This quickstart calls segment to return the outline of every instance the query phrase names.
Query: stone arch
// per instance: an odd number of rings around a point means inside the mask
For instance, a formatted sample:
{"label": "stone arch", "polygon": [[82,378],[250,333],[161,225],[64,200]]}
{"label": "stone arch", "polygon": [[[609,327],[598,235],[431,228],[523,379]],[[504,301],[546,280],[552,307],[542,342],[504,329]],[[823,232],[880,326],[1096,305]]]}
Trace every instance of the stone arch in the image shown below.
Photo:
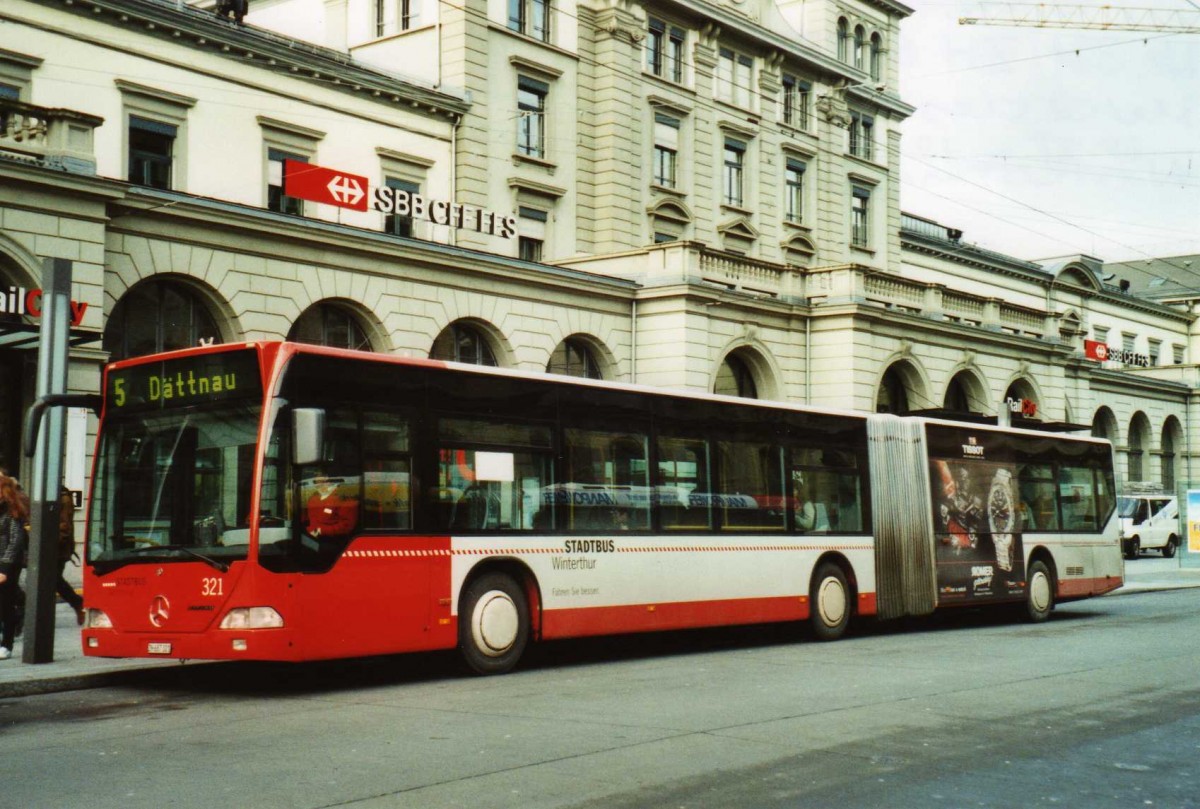
{"label": "stone arch", "polygon": [[1180,478],[1180,455],[1184,448],[1184,432],[1180,421],[1175,415],[1167,417],[1163,425],[1160,444],[1161,456],[1161,479],[1164,490],[1168,492],[1175,492]]}
{"label": "stone arch", "polygon": [[1119,443],[1119,428],[1117,420],[1112,410],[1106,406],[1101,406],[1095,411],[1092,421],[1091,436],[1099,438],[1104,438],[1115,444]]}
{"label": "stone arch", "polygon": [[[1044,419],[1046,415],[1045,403],[1041,395],[1040,389],[1036,382],[1026,375],[1018,374],[1013,377],[1007,385],[999,403],[999,407],[1010,408],[1009,400],[1019,401],[1027,399],[1035,403],[1037,407],[1034,417]],[[1020,415],[1020,410],[1012,415]]]}
{"label": "stone arch", "polygon": [[993,409],[990,392],[980,373],[972,367],[962,367],[954,373],[948,383],[942,398],[942,409],[968,413],[990,414]]}
{"label": "stone arch", "polygon": [[[615,356],[602,341],[590,334],[579,332],[575,332],[561,339],[556,346],[546,366],[546,372],[566,373],[569,371],[559,370],[552,371],[551,366],[555,364],[557,358],[560,354],[560,350],[573,345],[585,349],[590,355],[596,367],[597,376],[591,377],[612,380],[617,376],[617,366]],[[585,373],[571,373],[578,376],[589,376]]]}
{"label": "stone arch", "polygon": [[910,357],[901,354],[884,364],[875,385],[875,411],[880,412],[889,412],[898,414],[927,408],[933,406],[929,393],[930,387],[927,376],[919,364]]}
{"label": "stone arch", "polygon": [[787,264],[794,266],[807,267],[814,264],[818,256],[818,250],[816,244],[808,237],[801,235],[795,235],[781,244]]}
{"label": "stone arch", "polygon": [[[142,326],[151,325],[155,334],[145,345],[154,351],[186,347],[211,338],[215,343],[236,342],[244,339],[244,333],[232,307],[217,290],[195,277],[179,273],[166,272],[155,274],[138,281],[115,298],[105,322],[102,343],[113,359],[134,355],[127,324],[125,307],[135,305],[139,297],[145,300],[170,297],[185,301],[191,321],[187,323],[163,319],[170,317],[165,306],[143,307],[154,313],[154,322],[148,325],[144,309],[128,315]],[[197,314],[206,315],[212,323],[198,322]],[[165,331],[169,327],[174,333],[168,337]]]}
{"label": "stone arch", "polygon": [[463,326],[478,333],[482,338],[494,357],[496,365],[500,367],[515,367],[516,362],[515,353],[509,341],[499,329],[488,321],[481,318],[471,317],[462,317],[449,322],[439,332],[431,344],[429,356],[435,359],[454,359],[450,357],[434,356],[435,350],[439,346],[439,342],[446,339],[449,332],[457,326]]}
{"label": "stone arch", "polygon": [[[392,348],[390,338],[382,324],[372,310],[349,298],[331,297],[312,302],[297,317],[288,332],[288,339],[340,348],[353,348],[389,354]],[[350,338],[347,345],[327,341],[330,336],[327,332],[328,318],[331,313],[342,313],[348,316],[353,324],[361,331],[361,339]],[[315,326],[321,327],[320,339],[305,339],[316,337],[310,330]],[[321,318],[323,322],[318,324],[311,322],[313,318]],[[365,345],[354,344],[365,340]],[[301,335],[298,330],[308,332]]]}
{"label": "stone arch", "polygon": [[0,231],[0,274],[11,284],[28,288],[40,287],[41,269],[41,263],[37,257],[20,244],[4,233]]}
{"label": "stone arch", "polygon": [[756,389],[755,395],[748,398],[771,399],[783,399],[783,392],[781,382],[782,376],[770,352],[757,341],[742,339],[730,344],[721,352],[720,357],[710,373],[710,391],[718,392],[718,384],[726,379],[726,374],[732,371],[736,374],[737,363],[744,365]]}
{"label": "stone arch", "polygon": [[1151,448],[1152,432],[1149,418],[1144,412],[1139,410],[1130,418],[1126,453],[1127,457],[1126,476],[1126,481],[1144,481],[1149,479],[1151,475],[1149,459]]}

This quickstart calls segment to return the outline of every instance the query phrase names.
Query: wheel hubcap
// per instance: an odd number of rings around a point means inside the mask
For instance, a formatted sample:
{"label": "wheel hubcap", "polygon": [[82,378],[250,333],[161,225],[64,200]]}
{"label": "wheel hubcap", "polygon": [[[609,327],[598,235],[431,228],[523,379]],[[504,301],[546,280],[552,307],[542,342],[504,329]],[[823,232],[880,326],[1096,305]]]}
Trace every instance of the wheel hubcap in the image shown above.
{"label": "wheel hubcap", "polygon": [[477,648],[486,655],[494,657],[501,655],[510,649],[516,641],[519,627],[519,613],[515,602],[504,592],[497,590],[484,594],[476,604],[472,622],[472,634]]}
{"label": "wheel hubcap", "polygon": [[1035,574],[1030,583],[1030,599],[1032,604],[1037,611],[1042,612],[1049,608],[1050,602],[1050,585],[1048,577],[1040,571]]}
{"label": "wheel hubcap", "polygon": [[817,601],[817,609],[822,622],[829,626],[837,626],[844,618],[847,606],[845,590],[839,580],[831,577],[822,581],[818,590]]}

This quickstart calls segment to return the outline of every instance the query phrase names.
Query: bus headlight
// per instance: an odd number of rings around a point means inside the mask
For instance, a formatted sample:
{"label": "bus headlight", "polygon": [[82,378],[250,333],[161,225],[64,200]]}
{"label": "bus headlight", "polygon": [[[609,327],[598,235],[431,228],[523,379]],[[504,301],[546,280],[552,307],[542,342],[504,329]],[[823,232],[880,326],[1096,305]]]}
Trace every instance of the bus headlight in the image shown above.
{"label": "bus headlight", "polygon": [[249,608],[236,608],[229,611],[220,624],[221,629],[233,630],[250,629],[281,628],[285,625],[281,615],[273,607],[251,607]]}
{"label": "bus headlight", "polygon": [[112,629],[113,625],[110,618],[103,611],[93,608],[87,608],[83,628],[86,629]]}

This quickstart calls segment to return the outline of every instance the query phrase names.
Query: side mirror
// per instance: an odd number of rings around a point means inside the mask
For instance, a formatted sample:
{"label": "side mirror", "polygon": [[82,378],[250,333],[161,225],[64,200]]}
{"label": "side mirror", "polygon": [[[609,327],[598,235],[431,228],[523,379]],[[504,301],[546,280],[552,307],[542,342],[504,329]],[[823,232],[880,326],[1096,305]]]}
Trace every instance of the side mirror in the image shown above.
{"label": "side mirror", "polygon": [[318,408],[297,408],[292,411],[293,425],[293,462],[298,465],[316,464],[324,459],[325,410]]}

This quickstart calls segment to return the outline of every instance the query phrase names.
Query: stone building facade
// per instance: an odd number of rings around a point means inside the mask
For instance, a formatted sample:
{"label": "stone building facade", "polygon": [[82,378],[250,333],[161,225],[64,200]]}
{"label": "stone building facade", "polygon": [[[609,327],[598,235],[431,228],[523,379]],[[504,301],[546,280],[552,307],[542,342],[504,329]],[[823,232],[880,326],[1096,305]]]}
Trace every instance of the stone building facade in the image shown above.
{"label": "stone building facade", "polygon": [[[1186,288],[1168,300],[1123,287],[1104,262],[1083,255],[1035,263],[989,252],[941,224],[901,213],[899,178],[902,121],[914,111],[899,95],[899,25],[913,10],[891,0],[776,5],[772,0],[629,2],[466,0],[461,6],[394,0],[252,0],[245,26],[218,16],[204,3],[181,7],[167,0],[11,0],[0,13],[0,290],[36,290],[47,257],[74,261],[73,299],[88,306],[74,327],[70,387],[95,392],[107,360],[209,340],[301,339],[335,345],[855,409],[1007,416],[1011,402],[1042,423],[1078,425],[1115,441],[1122,478],[1182,487],[1192,478],[1195,314]],[[372,188],[387,187],[516,218],[513,238],[408,217],[300,200],[283,193],[284,159],[362,176]],[[15,437],[32,396],[34,315],[0,310],[0,464],[25,472]],[[83,487],[92,419],[71,420],[72,485]],[[1148,358],[1144,366],[1087,359],[1089,339]]]}

